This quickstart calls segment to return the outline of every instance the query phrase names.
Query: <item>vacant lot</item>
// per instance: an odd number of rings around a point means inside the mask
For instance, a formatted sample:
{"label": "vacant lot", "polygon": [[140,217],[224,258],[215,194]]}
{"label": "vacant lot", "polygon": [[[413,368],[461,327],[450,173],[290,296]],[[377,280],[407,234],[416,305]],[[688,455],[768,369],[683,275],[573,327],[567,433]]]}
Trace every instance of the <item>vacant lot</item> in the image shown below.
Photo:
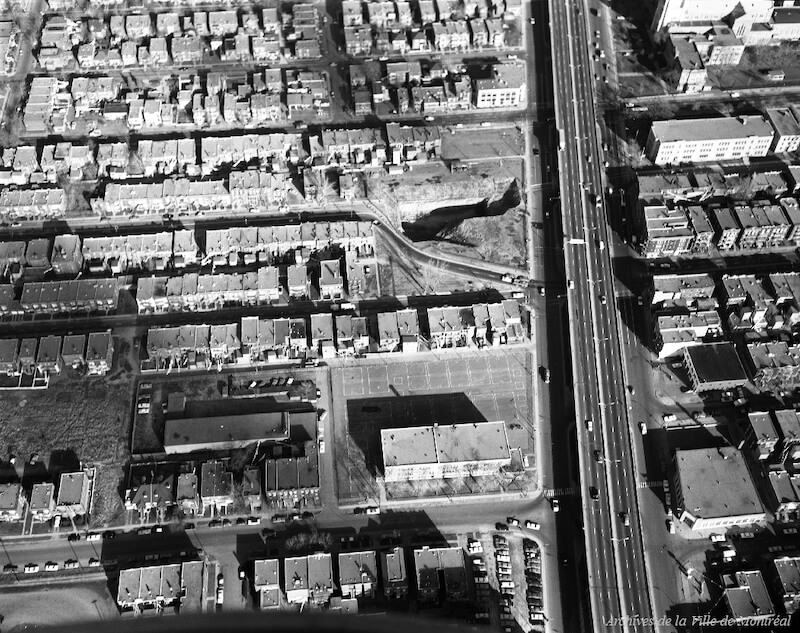
{"label": "vacant lot", "polygon": [[[387,359],[365,360],[332,369],[332,391],[340,396],[334,406],[334,459],[336,466],[339,503],[352,503],[379,496],[375,475],[382,472],[382,457],[380,445],[380,430],[387,428],[486,421],[506,421],[510,446],[520,448],[533,465],[533,427],[530,354],[526,347],[445,353],[437,357],[431,354],[414,361]],[[394,496],[405,496],[401,490],[394,490]],[[471,491],[459,486],[458,494]]]}
{"label": "vacant lot", "polygon": [[73,468],[79,459],[86,463],[110,462],[126,457],[125,444],[132,399],[132,380],[125,376],[112,381],[102,377],[80,377],[69,370],[52,378],[48,389],[0,393],[0,458],[6,459],[11,453],[26,462],[35,453],[51,469],[63,467]]}
{"label": "vacant lot", "polygon": [[19,591],[7,588],[0,592],[0,613],[4,633],[14,633],[33,630],[46,626],[56,627],[79,622],[86,622],[112,618],[116,618],[118,613],[104,581],[99,582],[51,586],[40,586]]}

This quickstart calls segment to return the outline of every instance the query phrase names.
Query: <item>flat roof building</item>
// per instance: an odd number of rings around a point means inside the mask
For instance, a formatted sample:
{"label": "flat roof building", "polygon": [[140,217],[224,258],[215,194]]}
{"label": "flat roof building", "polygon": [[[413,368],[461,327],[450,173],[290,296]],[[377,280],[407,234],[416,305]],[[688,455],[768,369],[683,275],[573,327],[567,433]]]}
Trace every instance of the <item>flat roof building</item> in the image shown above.
{"label": "flat roof building", "polygon": [[729,389],[744,385],[749,381],[733,344],[725,342],[719,342],[691,346],[684,348],[684,359],[694,390],[699,393],[705,391]]}
{"label": "flat roof building", "polygon": [[734,446],[704,449],[680,450],[675,451],[676,493],[680,519],[694,530],[701,531],[719,529],[725,531],[731,528],[748,527],[766,522],[767,516],[742,453]]}
{"label": "flat roof building", "polygon": [[784,556],[773,561],[778,581],[778,593],[780,594],[785,612],[790,615],[796,613],[800,607],[800,557],[794,557]]}
{"label": "flat roof building", "polygon": [[435,548],[423,547],[414,551],[414,559],[416,571],[418,594],[419,599],[423,602],[433,602],[438,600],[443,588],[446,599],[457,601],[466,600],[468,596],[468,590],[464,551],[461,547]]}
{"label": "flat roof building", "polygon": [[732,618],[737,622],[752,624],[756,622],[769,619],[775,616],[776,612],[766,587],[764,580],[760,571],[738,571],[732,575],[723,577],[723,582],[725,587],[724,596]]}
{"label": "flat roof building", "polygon": [[276,441],[288,438],[289,430],[288,412],[273,412],[251,413],[192,418],[170,418],[165,421],[164,434],[164,451],[169,454],[187,453],[203,450],[227,450],[241,448],[259,441]]}
{"label": "flat roof building", "polygon": [[368,598],[374,597],[377,581],[377,572],[376,553],[372,551],[363,551],[359,552],[348,552],[339,554],[339,574],[342,597],[357,598],[363,597]]}
{"label": "flat roof building", "polygon": [[63,516],[67,516],[86,515],[89,511],[91,481],[86,471],[77,471],[79,472],[62,473],[60,477],[57,498],[57,504],[56,511]]}
{"label": "flat roof building", "polygon": [[382,563],[381,568],[384,593],[385,597],[389,599],[402,599],[406,597],[408,593],[408,578],[406,570],[405,557],[405,553],[403,547],[396,547],[393,549],[382,553]]}
{"label": "flat roof building", "polygon": [[480,423],[402,428],[381,430],[381,443],[383,454],[385,480],[390,482],[411,480],[453,478],[494,473],[511,462],[509,443],[504,422],[482,422]]}
{"label": "flat roof building", "polygon": [[775,131],[763,116],[757,115],[749,116],[653,121],[645,149],[648,158],[654,163],[662,165],[738,159],[746,157],[766,156],[773,144]]}

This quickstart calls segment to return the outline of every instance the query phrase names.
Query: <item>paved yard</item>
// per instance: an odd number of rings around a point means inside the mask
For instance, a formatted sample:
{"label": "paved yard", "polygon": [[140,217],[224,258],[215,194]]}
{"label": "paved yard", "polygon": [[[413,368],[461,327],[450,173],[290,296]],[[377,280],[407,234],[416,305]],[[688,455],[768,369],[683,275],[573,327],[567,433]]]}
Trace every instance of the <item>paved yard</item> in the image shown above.
{"label": "paved yard", "polygon": [[378,499],[379,493],[374,477],[383,470],[379,431],[386,428],[501,420],[506,422],[511,447],[517,447],[532,461],[534,451],[532,401],[530,390],[532,379],[531,355],[527,346],[475,351],[450,351],[437,354],[426,354],[412,360],[404,358],[359,359],[334,362],[331,370],[333,394],[341,394],[334,407],[334,437],[339,503],[351,503]]}

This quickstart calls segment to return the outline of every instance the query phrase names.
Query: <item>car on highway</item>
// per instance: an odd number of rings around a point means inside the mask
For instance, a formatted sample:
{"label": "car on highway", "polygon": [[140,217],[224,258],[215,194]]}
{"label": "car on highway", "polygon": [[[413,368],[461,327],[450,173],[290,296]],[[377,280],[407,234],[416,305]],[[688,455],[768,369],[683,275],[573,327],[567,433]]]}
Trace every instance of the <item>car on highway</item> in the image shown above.
{"label": "car on highway", "polygon": [[602,455],[600,450],[596,449],[594,450],[593,451],[593,455],[596,463],[597,461],[598,463],[602,461]]}
{"label": "car on highway", "polygon": [[630,526],[630,517],[628,513],[626,512],[620,512],[619,515],[620,520],[622,521],[623,525],[627,527]]}
{"label": "car on highway", "polygon": [[518,527],[520,524],[520,520],[515,517],[507,517],[506,521],[509,526],[511,526]]}
{"label": "car on highway", "polygon": [[639,429],[642,436],[644,436],[647,434],[648,430],[646,423],[644,421],[640,421],[639,424]]}
{"label": "car on highway", "polygon": [[595,501],[599,500],[599,492],[597,488],[593,486],[589,486],[589,492],[591,499],[595,500]]}
{"label": "car on highway", "polygon": [[25,574],[29,574],[36,573],[39,571],[39,565],[35,563],[28,563],[24,566],[23,570]]}
{"label": "car on highway", "polygon": [[525,523],[525,527],[528,529],[535,530],[539,530],[541,529],[541,525],[537,522],[532,521],[530,520],[526,520]]}
{"label": "car on highway", "polygon": [[551,374],[549,368],[540,365],[539,372],[541,378],[545,384],[549,384],[551,380]]}
{"label": "car on highway", "polygon": [[570,289],[574,289],[575,287],[574,281],[571,279],[569,279],[567,283],[568,288]]}
{"label": "car on highway", "polygon": [[600,302],[602,305],[606,305],[607,303],[607,299],[605,294],[600,294],[599,296]]}

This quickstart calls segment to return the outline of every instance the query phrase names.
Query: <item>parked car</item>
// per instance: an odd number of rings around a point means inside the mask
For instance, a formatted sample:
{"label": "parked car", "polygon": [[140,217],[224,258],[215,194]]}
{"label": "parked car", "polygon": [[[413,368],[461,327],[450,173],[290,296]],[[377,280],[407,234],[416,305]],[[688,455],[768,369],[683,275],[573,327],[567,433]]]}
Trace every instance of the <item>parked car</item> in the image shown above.
{"label": "parked car", "polygon": [[286,516],[281,514],[276,514],[271,517],[271,521],[274,523],[285,523],[286,521]]}
{"label": "parked car", "polygon": [[536,522],[530,520],[526,520],[525,522],[525,526],[527,529],[536,530],[540,530],[541,528],[540,524]]}
{"label": "parked car", "polygon": [[507,517],[506,523],[511,526],[518,527],[520,524],[520,520],[514,517]]}
{"label": "parked car", "polygon": [[495,524],[495,529],[499,531],[508,531],[509,529],[508,525],[499,522]]}
{"label": "parked car", "polygon": [[49,561],[45,564],[45,568],[44,568],[46,572],[53,572],[58,571],[60,567],[58,563],[53,561]]}
{"label": "parked car", "polygon": [[371,506],[366,508],[365,513],[368,515],[379,515],[381,512],[380,508],[376,506]]}
{"label": "parked car", "polygon": [[259,525],[261,520],[257,517],[248,517],[247,520],[247,525]]}
{"label": "parked car", "polygon": [[78,568],[79,564],[78,560],[70,559],[64,562],[64,569],[68,570]]}
{"label": "parked car", "polygon": [[88,533],[86,536],[86,540],[92,542],[101,540],[102,537],[100,533]]}
{"label": "parked car", "polygon": [[10,563],[3,566],[3,573],[16,573],[18,570],[18,566]]}
{"label": "parked car", "polygon": [[39,571],[39,565],[35,563],[28,563],[24,566],[23,570],[25,574],[29,574],[36,573]]}

